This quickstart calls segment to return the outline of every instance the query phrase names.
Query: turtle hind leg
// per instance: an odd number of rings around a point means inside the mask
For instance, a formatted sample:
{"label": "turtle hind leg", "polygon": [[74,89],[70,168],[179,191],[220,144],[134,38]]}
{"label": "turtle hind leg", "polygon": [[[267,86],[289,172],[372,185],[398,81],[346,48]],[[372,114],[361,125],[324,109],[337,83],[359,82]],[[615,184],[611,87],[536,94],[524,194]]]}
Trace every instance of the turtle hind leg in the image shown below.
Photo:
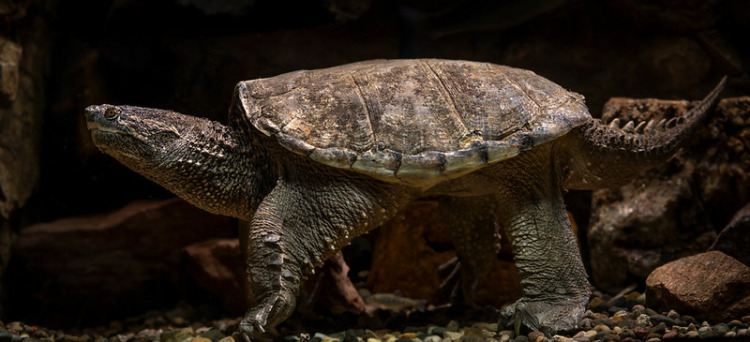
{"label": "turtle hind leg", "polygon": [[529,153],[528,158],[518,158],[508,167],[510,171],[498,176],[501,222],[511,242],[515,263],[521,282],[523,297],[501,311],[501,324],[512,326],[518,331],[522,327],[550,335],[575,328],[581,319],[590,295],[590,288],[575,236],[563,200],[560,180],[554,167],[553,158],[538,151],[537,154]]}
{"label": "turtle hind leg", "polygon": [[350,242],[352,238],[380,225],[395,214],[400,207],[410,199],[408,191],[400,187],[371,179],[353,179],[353,175],[331,175],[332,171],[317,170],[309,165],[304,168],[288,170],[284,178],[280,179],[273,190],[262,201],[249,225],[248,234],[243,244],[247,264],[249,285],[257,303],[249,309],[240,325],[241,334],[245,340],[257,337],[267,329],[273,327],[290,316],[295,308],[298,291],[304,277]]}
{"label": "turtle hind leg", "polygon": [[495,215],[497,200],[492,196],[479,196],[475,197],[446,197],[440,199],[438,210],[443,216],[449,228],[449,234],[457,253],[458,261],[445,266],[450,270],[448,277],[441,285],[442,293],[448,293],[452,295],[451,301],[455,304],[475,305],[476,296],[479,284],[484,280],[496,260],[500,245],[500,238],[495,223]]}

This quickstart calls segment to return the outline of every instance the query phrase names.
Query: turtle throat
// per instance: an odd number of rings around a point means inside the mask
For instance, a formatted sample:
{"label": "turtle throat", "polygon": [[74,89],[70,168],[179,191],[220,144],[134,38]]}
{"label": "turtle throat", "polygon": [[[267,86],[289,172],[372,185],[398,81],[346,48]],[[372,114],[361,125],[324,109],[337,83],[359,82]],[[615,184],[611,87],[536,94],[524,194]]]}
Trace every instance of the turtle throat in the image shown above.
{"label": "turtle throat", "polygon": [[256,180],[256,173],[253,168],[250,148],[243,134],[232,128],[206,119],[200,129],[192,129],[188,134],[183,134],[181,141],[156,165],[154,170],[140,172],[185,200],[209,212],[249,220],[255,207],[248,191],[254,188],[253,184]]}

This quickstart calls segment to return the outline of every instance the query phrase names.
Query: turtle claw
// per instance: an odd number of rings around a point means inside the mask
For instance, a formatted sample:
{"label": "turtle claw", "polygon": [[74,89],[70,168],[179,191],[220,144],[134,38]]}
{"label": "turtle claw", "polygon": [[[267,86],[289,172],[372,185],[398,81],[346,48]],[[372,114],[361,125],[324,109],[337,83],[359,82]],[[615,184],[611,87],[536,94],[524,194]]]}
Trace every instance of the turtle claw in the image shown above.
{"label": "turtle claw", "polygon": [[259,335],[265,333],[265,331],[262,325],[258,320],[254,319],[250,319],[246,317],[246,318],[241,321],[239,325],[239,332],[244,342],[251,342],[253,338],[255,338]]}
{"label": "turtle claw", "polygon": [[550,338],[558,332],[571,330],[577,327],[585,311],[585,307],[588,302],[588,296],[582,299],[578,298],[552,301],[534,301],[523,298],[501,310],[499,325],[501,327],[512,327],[516,335],[520,334],[522,329],[528,329],[532,331],[540,331]]}

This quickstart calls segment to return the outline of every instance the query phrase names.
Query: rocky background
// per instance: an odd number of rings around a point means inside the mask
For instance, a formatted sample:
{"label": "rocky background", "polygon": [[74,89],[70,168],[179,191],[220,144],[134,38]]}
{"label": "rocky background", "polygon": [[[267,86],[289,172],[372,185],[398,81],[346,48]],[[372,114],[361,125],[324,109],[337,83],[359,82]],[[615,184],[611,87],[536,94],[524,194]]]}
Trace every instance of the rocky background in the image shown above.
{"label": "rocky background", "polygon": [[[750,1],[588,0],[509,1],[387,0],[162,0],[0,0],[0,318],[62,328],[95,325],[186,302],[217,314],[236,315],[244,310],[243,269],[237,257],[236,229],[232,220],[206,214],[188,205],[96,150],[85,128],[82,109],[91,104],[110,103],[165,108],[224,121],[235,82],[306,68],[319,68],[368,59],[425,57],[476,60],[527,68],[585,96],[593,115],[606,119],[667,117],[679,115],[709,91],[723,74],[730,78],[713,120],[676,159],[646,177],[620,189],[568,194],[569,207],[594,285],[611,295],[633,284],[656,307],[719,319],[706,302],[733,308],[732,316],[750,312],[748,236],[750,227],[750,179],[750,79],[745,67],[750,64]],[[373,293],[394,293],[438,304],[443,300],[437,268],[454,257],[430,200],[418,202],[380,230],[356,241],[344,253],[354,284]],[[322,313],[360,312],[366,308],[345,278],[347,265],[339,258],[330,262],[322,276],[311,280],[301,311]],[[479,297],[485,304],[501,305],[520,296],[510,253],[504,252]],[[702,298],[683,286],[699,277]],[[674,101],[629,100],[648,97]]]}

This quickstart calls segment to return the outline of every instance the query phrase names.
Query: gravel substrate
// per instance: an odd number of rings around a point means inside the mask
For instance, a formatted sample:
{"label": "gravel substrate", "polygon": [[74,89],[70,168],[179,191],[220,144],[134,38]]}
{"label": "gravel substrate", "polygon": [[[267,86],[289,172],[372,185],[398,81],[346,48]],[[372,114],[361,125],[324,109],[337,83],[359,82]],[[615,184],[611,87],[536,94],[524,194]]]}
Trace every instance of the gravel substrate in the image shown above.
{"label": "gravel substrate", "polygon": [[[402,320],[406,325],[398,331],[387,329],[370,330],[366,329],[353,329],[336,332],[296,332],[277,339],[289,342],[313,341],[318,342],[372,342],[385,341],[389,342],[412,341],[429,342],[476,341],[519,342],[548,342],[631,341],[658,342],[664,340],[703,339],[749,340],[750,315],[729,322],[712,324],[672,311],[659,313],[643,306],[643,296],[635,292],[606,302],[599,297],[592,299],[578,329],[549,338],[538,332],[516,335],[510,330],[499,330],[496,323],[466,321],[462,323],[453,319],[442,325],[411,326],[411,319]],[[150,341],[175,342],[234,342],[238,337],[235,332],[240,318],[197,323],[190,326],[172,313],[167,313],[163,317],[151,318],[142,323],[140,329],[129,326],[125,328],[118,321],[105,328],[84,330],[76,334],[67,334],[62,331],[27,325],[19,322],[0,323],[0,342],[49,342],[54,341],[77,342],[127,342]]]}

